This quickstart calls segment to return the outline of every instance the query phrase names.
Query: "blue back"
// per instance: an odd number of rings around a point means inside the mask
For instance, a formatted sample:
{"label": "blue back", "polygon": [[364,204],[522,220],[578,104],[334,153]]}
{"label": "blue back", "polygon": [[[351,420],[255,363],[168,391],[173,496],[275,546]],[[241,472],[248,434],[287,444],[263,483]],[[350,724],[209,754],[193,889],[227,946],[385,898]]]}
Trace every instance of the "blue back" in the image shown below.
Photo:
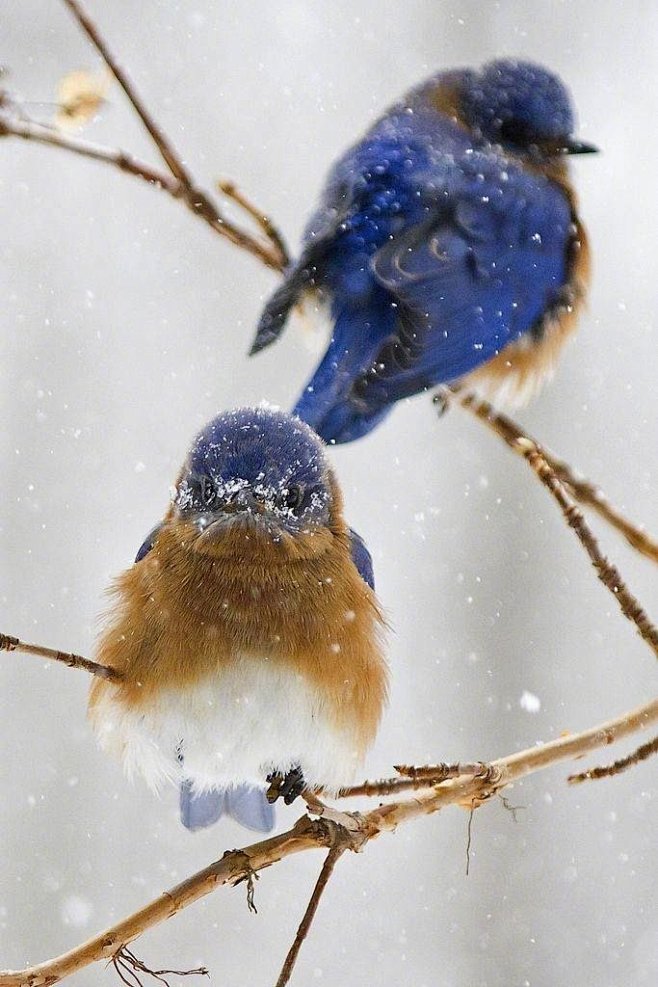
{"label": "blue back", "polygon": [[[573,231],[571,205],[562,188],[543,175],[531,153],[513,145],[516,139],[556,140],[574,126],[568,94],[556,76],[530,63],[493,62],[480,73],[465,70],[432,78],[395,105],[331,169],[319,206],[307,225],[302,255],[264,312],[255,349],[276,337],[298,293],[311,283],[330,297],[335,328],[326,354],[293,410],[327,441],[349,441],[370,430],[389,411],[392,402],[435,385],[457,380],[500,352],[504,346],[539,327],[545,314],[558,303],[568,275],[567,257]],[[445,87],[461,86],[463,121],[438,110],[437,95]]]}
{"label": "blue back", "polygon": [[[503,347],[537,326],[546,311],[556,304],[567,277],[567,247],[571,233],[571,209],[559,187],[498,154],[470,151],[458,160],[420,144],[414,154],[405,129],[405,140],[394,156],[389,138],[370,140],[348,159],[354,174],[368,172],[367,161],[392,161],[392,166],[372,183],[357,182],[350,208],[323,259],[320,284],[330,293],[336,326],[326,355],[293,412],[310,423],[325,440],[346,441],[368,431],[392,402],[439,383],[453,382],[497,354]],[[313,218],[308,234],[322,227],[329,205]],[[399,161],[414,162],[403,171]],[[430,159],[432,180],[427,181]]]}

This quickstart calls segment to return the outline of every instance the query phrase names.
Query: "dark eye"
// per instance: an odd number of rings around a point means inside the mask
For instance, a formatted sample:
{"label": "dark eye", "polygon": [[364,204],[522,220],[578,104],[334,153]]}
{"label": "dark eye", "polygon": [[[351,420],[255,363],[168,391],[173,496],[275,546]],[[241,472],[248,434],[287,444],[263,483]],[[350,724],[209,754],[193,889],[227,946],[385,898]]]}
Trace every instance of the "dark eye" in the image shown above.
{"label": "dark eye", "polygon": [[282,496],[281,501],[282,506],[293,511],[300,507],[303,501],[304,495],[303,488],[299,485],[295,484],[291,484]]}
{"label": "dark eye", "polygon": [[215,486],[209,476],[202,476],[199,480],[199,493],[202,504],[206,507],[211,507],[215,501],[217,494]]}
{"label": "dark eye", "polygon": [[520,146],[527,146],[533,143],[533,135],[530,129],[526,123],[518,119],[510,118],[502,123],[499,130],[500,137],[504,142]]}

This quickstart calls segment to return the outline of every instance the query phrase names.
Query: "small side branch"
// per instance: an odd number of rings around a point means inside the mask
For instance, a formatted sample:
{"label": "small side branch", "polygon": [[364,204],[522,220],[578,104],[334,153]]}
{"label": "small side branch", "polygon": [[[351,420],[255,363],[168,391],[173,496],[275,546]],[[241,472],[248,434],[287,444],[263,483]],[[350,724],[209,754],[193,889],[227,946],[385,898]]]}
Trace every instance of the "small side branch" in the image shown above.
{"label": "small side branch", "polygon": [[652,740],[642,745],[629,755],[606,766],[592,768],[584,772],[568,776],[567,781],[572,784],[609,777],[622,773],[632,766],[658,753],[658,736]]}
{"label": "small side branch", "polygon": [[[278,232],[266,229],[268,243],[264,244],[237,227],[224,217],[208,193],[197,186],[182,159],[139,95],[133,83],[117,61],[98,28],[86,12],[79,0],[62,0],[69,10],[121,87],[153,141],[167,167],[180,186],[181,192],[177,197],[181,198],[194,213],[202,218],[219,234],[226,237],[237,246],[255,255],[267,266],[281,272],[287,263],[287,255]],[[243,206],[251,214],[250,208]]]}
{"label": "small side branch", "polygon": [[82,656],[72,653],[68,653],[46,647],[26,643],[15,637],[8,635],[0,634],[0,651],[19,651],[63,663],[70,667],[81,669],[101,678],[117,681],[121,679],[120,673],[114,668],[100,664]]}
{"label": "small side branch", "polygon": [[229,199],[233,201],[252,217],[270,242],[279,250],[282,266],[285,267],[289,264],[290,260],[286,244],[278,228],[270,217],[264,213],[248,199],[232,180],[222,179],[217,182],[218,189]]}
{"label": "small side branch", "polygon": [[326,857],[306,910],[298,929],[292,945],[287,955],[275,987],[284,987],[288,983],[296,962],[302,943],[306,938],[318,908],[320,899],[332,874],[336,864],[344,852],[344,848],[332,848]]}
{"label": "small side branch", "polygon": [[152,970],[126,946],[122,946],[113,957],[111,961],[114,968],[122,982],[128,987],[145,987],[140,975],[147,976],[165,985],[165,987],[170,987],[168,976],[184,977],[193,976],[204,976],[209,977],[209,972],[207,968],[203,967],[187,970]]}
{"label": "small side branch", "polygon": [[129,78],[118,62],[94,23],[77,0],[63,0],[80,27],[87,36],[124,92],[154,142],[171,173],[184,186],[191,188],[193,183],[190,175],[172,144],[151,115]]}
{"label": "small side branch", "polygon": [[52,147],[107,164],[162,189],[178,200],[184,198],[185,191],[181,183],[163,171],[139,160],[121,149],[109,148],[63,134],[51,127],[14,115],[5,110],[0,110],[0,137],[14,137]]}
{"label": "small side branch", "polygon": [[366,781],[361,784],[338,790],[337,797],[344,798],[362,796],[374,797],[395,794],[405,791],[429,789],[449,779],[468,776],[473,776],[483,782],[496,783],[499,779],[499,771],[494,765],[478,762],[468,762],[451,764],[443,762],[438,764],[417,767],[404,765],[395,765],[395,770],[403,777]]}
{"label": "small side branch", "polygon": [[526,459],[540,481],[558,504],[567,523],[573,530],[590,558],[600,580],[613,596],[625,617],[633,623],[640,635],[658,658],[658,630],[624,582],[619,571],[603,554],[593,533],[565,487],[552,468],[543,450],[533,439],[522,433],[508,420],[496,413],[492,406],[470,394],[462,395],[444,388],[440,393],[443,400],[455,397],[461,406],[468,409],[480,420],[487,424],[519,455]]}
{"label": "small side branch", "polygon": [[456,399],[459,404],[503,439],[510,449],[520,455],[524,455],[523,442],[530,441],[541,450],[546,461],[557,477],[575,500],[591,509],[620,533],[633,548],[654,562],[658,562],[658,542],[642,528],[632,522],[614,505],[607,498],[600,487],[584,479],[579,479],[567,463],[545,448],[510,418],[494,409],[489,403],[477,399],[471,394],[462,393],[457,389],[441,388],[437,396],[439,403]]}

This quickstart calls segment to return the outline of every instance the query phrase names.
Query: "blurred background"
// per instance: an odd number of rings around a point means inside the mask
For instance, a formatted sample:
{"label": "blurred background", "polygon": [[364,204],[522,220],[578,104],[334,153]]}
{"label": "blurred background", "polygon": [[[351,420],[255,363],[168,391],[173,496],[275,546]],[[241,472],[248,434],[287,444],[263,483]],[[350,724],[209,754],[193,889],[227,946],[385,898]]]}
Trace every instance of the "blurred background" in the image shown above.
{"label": "blurred background", "polygon": [[[603,154],[574,161],[576,182],[595,257],[590,307],[551,387],[519,418],[534,434],[594,480],[635,519],[658,530],[655,332],[658,270],[655,180],[658,5],[644,0],[465,2],[358,0],[265,2],[88,0],[90,12],[202,187],[230,176],[279,224],[293,251],[329,163],[393,99],[430,72],[505,55],[524,55],[556,69],[574,93],[581,138],[597,143]],[[245,357],[255,321],[277,277],[220,238],[169,197],[107,167],[8,138],[0,143],[1,447],[0,548],[2,632],[92,656],[109,580],[130,563],[145,534],[164,511],[179,463],[194,432],[221,408],[266,400],[289,407],[313,366],[321,343],[297,319],[279,344],[252,361]],[[596,579],[581,548],[529,470],[478,424],[456,409],[437,421],[429,397],[403,403],[371,438],[330,452],[346,496],[348,517],[373,550],[380,597],[391,622],[392,701],[366,769],[369,778],[390,774],[392,763],[491,758],[599,722],[647,700],[655,689],[655,661]],[[507,793],[517,818],[496,801],[474,818],[470,875],[466,875],[467,814],[454,808],[410,825],[340,862],[292,982],[457,987],[656,984],[658,976],[655,759],[616,779],[570,788],[565,765],[531,777]],[[25,656],[4,654],[0,661],[0,967],[21,967],[61,952],[128,913],[232,847],[252,842],[251,835],[228,822],[195,836],[181,829],[174,789],[157,798],[97,750],[85,718],[87,675]],[[311,852],[264,872],[256,887],[257,916],[248,913],[244,888],[220,890],[138,940],[136,953],[154,968],[209,966],[216,985],[273,984],[322,862]],[[4,84],[27,103],[49,104],[66,72],[101,64],[61,2],[5,0],[0,17]],[[84,137],[160,162],[117,86]],[[594,520],[603,544],[653,618],[658,618],[655,569]],[[116,984],[114,970],[85,970],[70,983]],[[279,827],[292,825],[299,808],[280,810]],[[617,747],[586,762],[603,763],[624,751]],[[49,105],[31,105],[31,115],[49,120]]]}

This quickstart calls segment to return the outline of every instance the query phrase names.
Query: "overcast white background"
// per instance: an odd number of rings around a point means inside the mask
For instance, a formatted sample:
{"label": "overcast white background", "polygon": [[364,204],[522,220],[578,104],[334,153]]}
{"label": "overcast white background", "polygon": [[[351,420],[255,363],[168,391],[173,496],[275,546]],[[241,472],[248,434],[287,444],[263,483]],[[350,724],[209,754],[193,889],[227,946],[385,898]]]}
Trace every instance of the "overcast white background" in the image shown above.
{"label": "overcast white background", "polygon": [[[88,7],[202,186],[229,175],[278,221],[293,249],[329,162],[396,96],[435,70],[517,53],[558,70],[575,95],[582,136],[604,152],[573,163],[595,258],[590,307],[551,387],[520,417],[533,433],[598,482],[633,517],[658,530],[656,450],[656,225],[656,121],[658,5],[648,2],[360,2],[90,1]],[[213,233],[167,196],[109,168],[20,141],[0,141],[1,631],[44,644],[92,655],[109,580],[129,564],[143,537],[166,507],[170,485],[194,431],[221,409],[264,399],[289,407],[315,363],[308,336],[296,320],[280,344],[252,361],[245,354],[259,310],[277,277]],[[427,397],[401,404],[375,435],[330,453],[345,491],[349,521],[364,535],[374,555],[379,594],[391,622],[392,701],[366,769],[370,777],[388,774],[392,763],[493,757],[605,719],[648,699],[655,688],[655,661],[595,578],[579,545],[525,465],[457,409],[437,422]],[[507,794],[521,809],[516,820],[497,802],[475,815],[470,876],[465,877],[466,813],[454,808],[380,838],[361,855],[341,860],[302,955],[293,983],[408,985],[412,987],[531,987],[649,985],[657,979],[655,760],[613,780],[569,789],[566,765],[528,779]],[[250,835],[229,822],[192,836],[178,824],[174,790],[156,798],[97,750],[85,719],[86,675],[16,653],[0,661],[0,968],[44,960],[110,924],[230,848],[250,842]],[[264,872],[256,887],[257,917],[247,911],[244,888],[221,890],[140,939],[135,952],[154,967],[209,965],[215,985],[273,984],[322,861],[309,853]],[[60,2],[4,0],[0,17],[0,62],[11,70],[5,84],[27,101],[51,101],[62,74],[99,61]],[[84,136],[158,160],[118,89]],[[655,620],[658,616],[655,569],[596,523],[606,548]],[[77,975],[72,984],[115,984],[116,974],[99,966]],[[540,698],[538,713],[522,708],[524,690]],[[290,826],[300,810],[281,810],[278,825]]]}

